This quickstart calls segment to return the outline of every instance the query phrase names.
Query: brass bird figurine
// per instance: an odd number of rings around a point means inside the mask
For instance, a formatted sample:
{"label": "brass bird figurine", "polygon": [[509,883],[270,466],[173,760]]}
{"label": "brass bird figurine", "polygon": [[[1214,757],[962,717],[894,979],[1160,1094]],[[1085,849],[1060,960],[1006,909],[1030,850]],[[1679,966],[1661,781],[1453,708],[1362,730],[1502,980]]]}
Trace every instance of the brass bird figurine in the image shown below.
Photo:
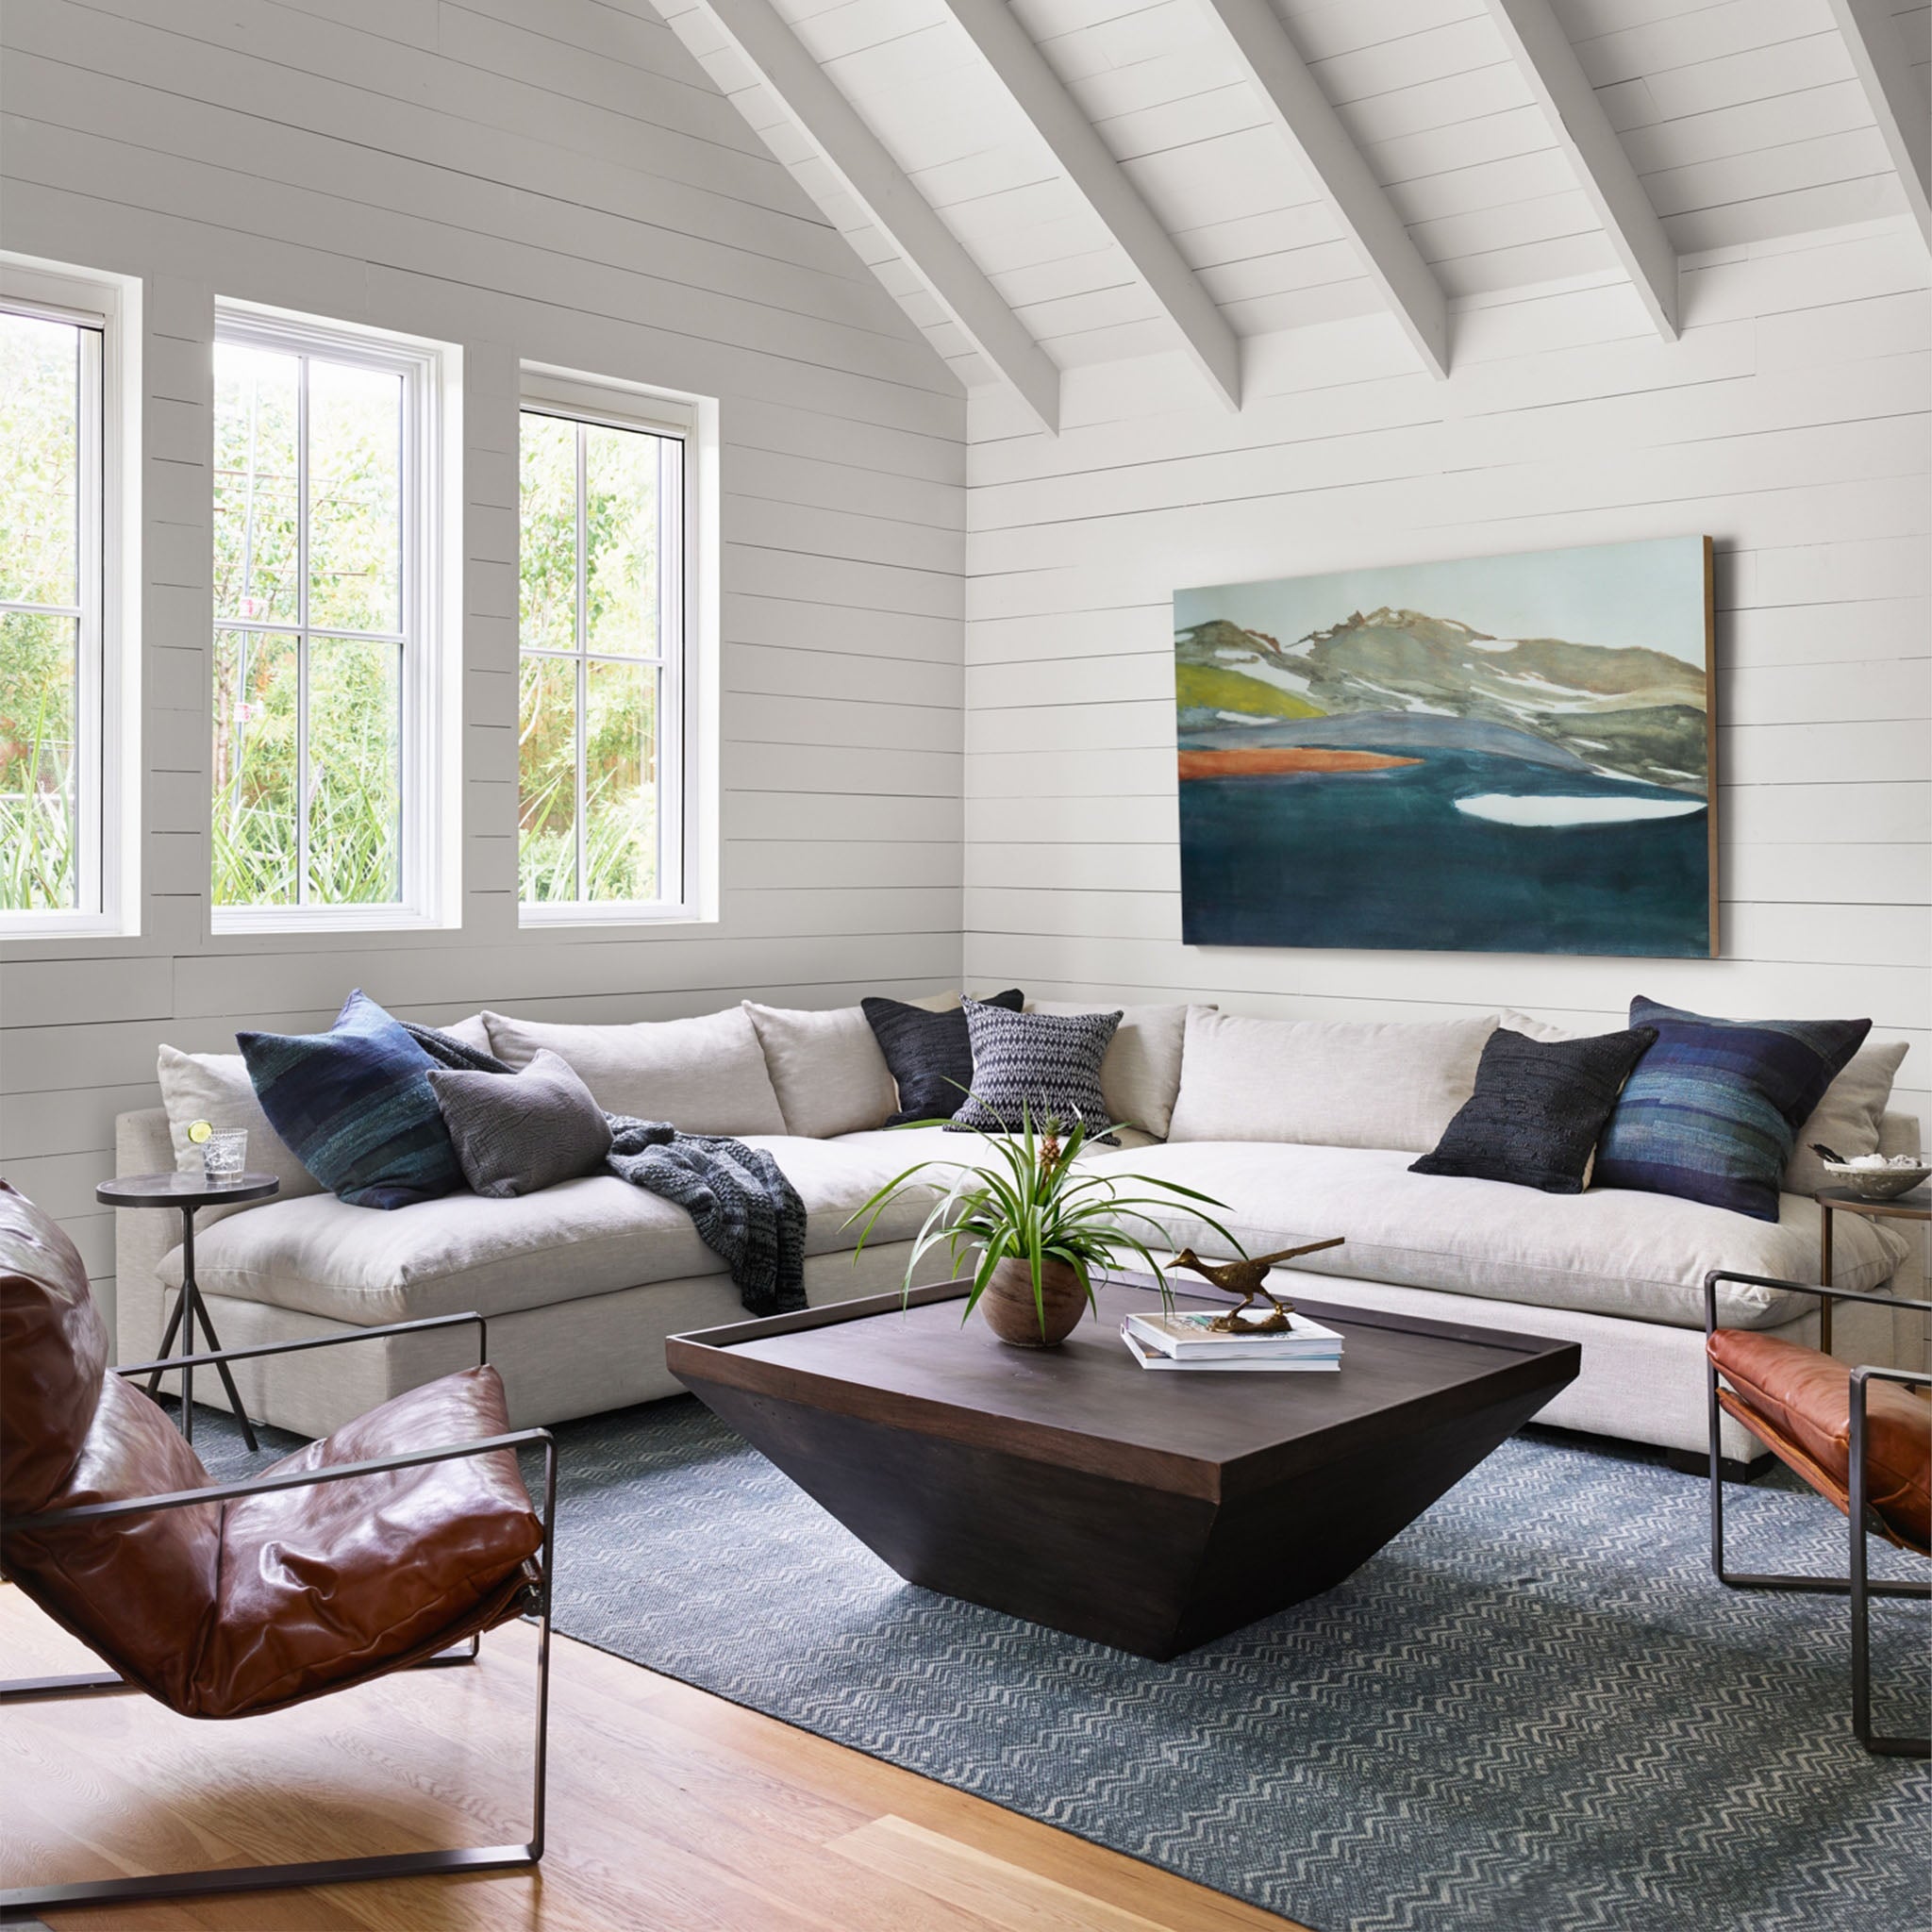
{"label": "brass bird figurine", "polygon": [[[1202,1261],[1190,1247],[1176,1255],[1174,1265],[1192,1271],[1224,1292],[1241,1295],[1240,1304],[1216,1318],[1209,1325],[1215,1332],[1277,1333],[1289,1330],[1293,1305],[1267,1294],[1262,1284],[1270,1267],[1308,1254],[1343,1244],[1345,1238],[1336,1237],[1269,1254],[1218,1264]],[[1253,1323],[1242,1319],[1258,1295],[1269,1302],[1270,1314]]]}

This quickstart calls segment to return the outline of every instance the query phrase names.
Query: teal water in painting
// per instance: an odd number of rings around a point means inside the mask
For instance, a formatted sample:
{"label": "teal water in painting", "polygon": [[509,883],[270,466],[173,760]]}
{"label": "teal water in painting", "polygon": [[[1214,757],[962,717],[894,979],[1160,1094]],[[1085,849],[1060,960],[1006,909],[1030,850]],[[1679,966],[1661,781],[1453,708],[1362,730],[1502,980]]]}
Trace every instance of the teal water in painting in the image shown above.
{"label": "teal water in painting", "polygon": [[[1707,808],[1645,821],[1557,825],[1506,824],[1470,814],[1456,802],[1483,798],[1686,802],[1683,793],[1484,752],[1430,747],[1418,764],[1375,772],[1191,778],[1178,788],[1186,944],[1557,953],[1705,958],[1709,951]],[[1409,745],[1391,744],[1398,755],[1417,756]]]}

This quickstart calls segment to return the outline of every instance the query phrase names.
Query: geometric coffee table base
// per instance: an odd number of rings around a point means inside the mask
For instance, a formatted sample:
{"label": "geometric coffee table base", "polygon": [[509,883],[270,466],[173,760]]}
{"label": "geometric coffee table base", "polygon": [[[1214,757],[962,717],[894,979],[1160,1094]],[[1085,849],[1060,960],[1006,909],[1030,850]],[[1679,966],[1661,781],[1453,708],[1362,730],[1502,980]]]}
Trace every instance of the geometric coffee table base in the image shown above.
{"label": "geometric coffee table base", "polygon": [[1121,1312],[1148,1304],[1143,1291],[1102,1288],[1102,1324],[1087,1322],[1062,1352],[1014,1352],[958,1322],[959,1283],[918,1291],[908,1315],[895,1294],[672,1339],[668,1364],[704,1402],[910,1583],[1162,1661],[1335,1586],[1453,1487],[1576,1374],[1575,1344],[1297,1303],[1345,1333],[1344,1367],[1339,1375],[1172,1374],[1140,1369],[1115,1334]]}

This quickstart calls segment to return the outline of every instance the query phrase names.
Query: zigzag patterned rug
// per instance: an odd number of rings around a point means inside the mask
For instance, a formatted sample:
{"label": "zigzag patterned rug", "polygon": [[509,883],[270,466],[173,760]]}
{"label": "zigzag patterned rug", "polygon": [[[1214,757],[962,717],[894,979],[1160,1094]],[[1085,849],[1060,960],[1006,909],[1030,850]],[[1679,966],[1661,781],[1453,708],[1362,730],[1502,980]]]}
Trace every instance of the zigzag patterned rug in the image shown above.
{"label": "zigzag patterned rug", "polygon": [[[1705,1486],[1648,1461],[1536,1434],[1515,1438],[1353,1577],[1330,1593],[1165,1665],[1145,1661],[909,1587],[691,1398],[680,1398],[562,1425],[558,1625],[574,1638],[1307,1924],[1323,1932],[1900,1932],[1924,1924],[1932,1856],[1932,1777],[1924,1765],[1868,1757],[1849,1733],[1846,1613],[1840,1601],[1728,1592],[1708,1573]],[[1733,1492],[1734,1562],[1829,1573],[1843,1563],[1842,1519],[1805,1492],[1759,1485]],[[1889,1727],[1925,1724],[1928,1614],[1921,1604],[1878,1606],[1874,1663]]]}

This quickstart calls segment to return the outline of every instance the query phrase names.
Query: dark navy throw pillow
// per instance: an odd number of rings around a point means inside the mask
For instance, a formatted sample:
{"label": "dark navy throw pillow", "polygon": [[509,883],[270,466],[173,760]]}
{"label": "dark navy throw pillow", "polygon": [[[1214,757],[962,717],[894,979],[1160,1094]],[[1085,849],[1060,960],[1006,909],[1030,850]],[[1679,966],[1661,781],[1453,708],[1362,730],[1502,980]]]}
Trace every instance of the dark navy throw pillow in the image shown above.
{"label": "dark navy throw pillow", "polygon": [[435,1061],[386,1010],[356,990],[326,1033],[303,1036],[239,1032],[237,1042],[267,1120],[308,1172],[338,1197],[356,1205],[389,1210],[446,1194],[463,1185],[457,1156],[427,1075]]}
{"label": "dark navy throw pillow", "polygon": [[1779,1182],[1794,1147],[1797,1131],[1869,1033],[1871,1021],[1730,1021],[1674,1009],[1639,997],[1630,1006],[1630,1024],[1655,1027],[1659,1037],[1632,1072],[1604,1133],[1594,1174],[1595,1184],[1675,1195],[1774,1222],[1779,1218]]}

